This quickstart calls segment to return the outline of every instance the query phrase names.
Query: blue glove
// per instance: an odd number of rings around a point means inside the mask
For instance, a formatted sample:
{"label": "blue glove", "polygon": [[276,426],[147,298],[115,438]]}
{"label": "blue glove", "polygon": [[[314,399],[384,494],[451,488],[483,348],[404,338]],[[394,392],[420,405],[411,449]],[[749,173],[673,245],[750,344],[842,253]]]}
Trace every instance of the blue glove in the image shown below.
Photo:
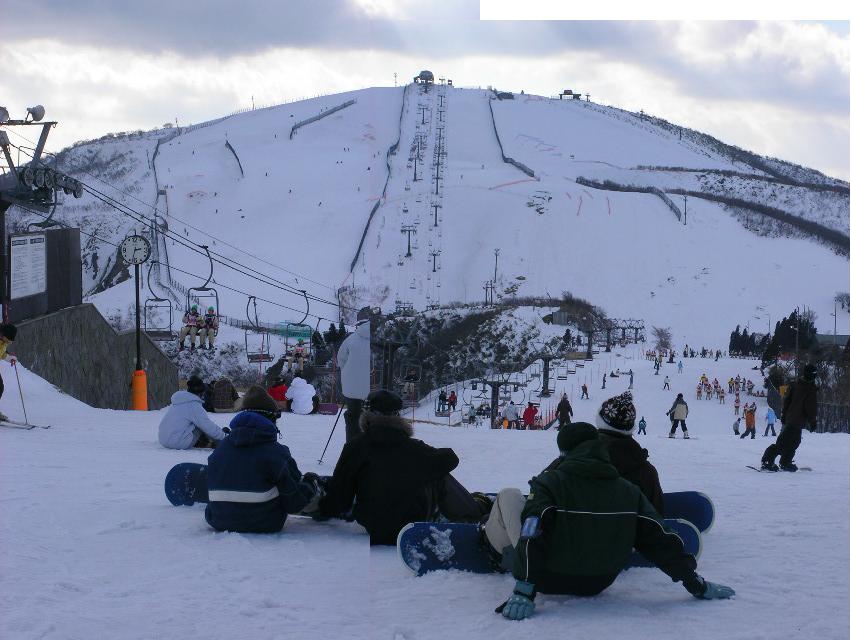
{"label": "blue glove", "polygon": [[533,600],[535,592],[534,585],[530,583],[518,580],[513,593],[507,601],[496,610],[506,618],[512,620],[522,620],[531,616],[534,611],[535,607]]}
{"label": "blue glove", "polygon": [[715,599],[728,599],[735,595],[735,591],[730,587],[720,584],[710,582],[704,580],[705,591],[702,594],[694,596],[703,599],[708,600]]}

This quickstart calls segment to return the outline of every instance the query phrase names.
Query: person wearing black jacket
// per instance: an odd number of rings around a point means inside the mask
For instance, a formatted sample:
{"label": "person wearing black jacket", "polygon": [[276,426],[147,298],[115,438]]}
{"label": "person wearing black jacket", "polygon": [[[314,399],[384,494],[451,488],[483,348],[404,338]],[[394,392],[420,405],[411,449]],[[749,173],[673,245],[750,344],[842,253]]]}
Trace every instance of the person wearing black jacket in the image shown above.
{"label": "person wearing black jacket", "polygon": [[453,449],[432,447],[414,438],[411,423],[399,415],[403,405],[399,395],[386,390],[370,392],[360,419],[361,433],[345,444],[332,476],[325,488],[326,494],[319,500],[318,513],[320,518],[338,517],[351,511],[356,521],[369,531],[371,545],[395,545],[399,531],[408,523],[433,520],[441,514],[453,522],[477,522],[490,508],[490,500],[478,501],[449,474],[460,462]]}
{"label": "person wearing black jacket", "polygon": [[562,397],[558,405],[557,404],[556,414],[559,424],[559,429],[570,424],[573,413],[572,407],[567,397],[567,393],[563,393]]}
{"label": "person wearing black jacket", "polygon": [[[762,458],[762,469],[770,471],[797,471],[798,467],[794,464],[793,459],[802,437],[802,430],[805,426],[812,432],[816,428],[817,420],[817,388],[815,384],[816,368],[813,364],[807,364],[800,379],[793,383],[783,399],[781,418],[782,424],[782,429],[775,442],[766,449]],[[780,463],[779,468],[774,459],[780,454]]]}

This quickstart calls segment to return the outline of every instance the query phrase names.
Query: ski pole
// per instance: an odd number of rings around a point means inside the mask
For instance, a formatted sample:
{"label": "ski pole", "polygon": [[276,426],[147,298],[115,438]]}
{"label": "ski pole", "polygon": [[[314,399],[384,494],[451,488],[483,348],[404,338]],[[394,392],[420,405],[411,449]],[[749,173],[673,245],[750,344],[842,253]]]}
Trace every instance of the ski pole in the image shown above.
{"label": "ski pole", "polygon": [[319,460],[318,459],[318,464],[322,464],[325,453],[326,452],[333,434],[344,408],[342,404],[338,413],[330,434]]}
{"label": "ski pole", "polygon": [[14,371],[15,369],[16,377],[19,389],[19,393],[22,405],[24,416],[24,422],[28,424],[28,419],[27,415],[19,376],[15,362],[13,366]]}

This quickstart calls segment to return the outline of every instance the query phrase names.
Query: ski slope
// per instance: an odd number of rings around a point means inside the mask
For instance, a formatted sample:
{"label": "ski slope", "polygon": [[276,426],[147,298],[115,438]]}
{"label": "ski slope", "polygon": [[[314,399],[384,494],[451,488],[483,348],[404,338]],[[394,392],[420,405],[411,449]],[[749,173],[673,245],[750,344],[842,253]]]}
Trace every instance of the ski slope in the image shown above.
{"label": "ski slope", "polygon": [[[326,322],[337,318],[337,293],[354,309],[369,304],[391,312],[401,303],[420,311],[430,306],[482,300],[484,282],[495,278],[497,298],[529,295],[559,297],[564,290],[587,299],[615,318],[643,318],[646,326],[671,326],[676,341],[723,345],[737,324],[761,331],[799,305],[814,309],[820,333],[833,331],[833,296],[848,289],[848,258],[811,238],[755,234],[720,204],[689,197],[686,225],[654,194],[599,190],[576,183],[578,178],[665,189],[710,190],[782,209],[848,235],[848,186],[801,167],[795,175],[816,185],[789,186],[765,175],[778,162],[755,156],[765,171],[731,158],[724,148],[687,129],[684,134],[621,110],[592,103],[516,95],[514,100],[495,100],[491,91],[410,84],[406,87],[364,89],[234,115],[181,133],[163,131],[83,145],[68,153],[74,168],[91,165],[105,180],[132,193],[111,192],[149,217],[156,206],[159,219],[175,236],[165,241],[173,278],[184,287],[199,286],[209,275],[209,264],[199,245],[208,245],[218,261],[240,263],[213,267],[221,314],[242,317],[248,294],[260,296],[259,318],[273,323],[297,320],[307,309],[299,289],[315,297],[310,310]],[[63,205],[62,219],[116,241],[141,225],[117,213],[107,216],[90,197]],[[506,155],[530,167],[534,178],[502,160],[496,132]],[[837,333],[849,333],[848,311],[840,310]],[[290,139],[292,125],[326,113],[331,114],[298,128]],[[100,268],[115,247],[100,244]],[[163,139],[154,160],[151,150],[156,139]],[[88,258],[98,243],[92,239],[84,252]],[[677,207],[684,208],[681,196],[671,195]],[[87,267],[86,285],[96,281]]]}
{"label": "ski slope", "polygon": [[[613,637],[625,631],[638,640],[791,638],[844,638],[849,630],[849,435],[805,433],[796,461],[816,470],[794,474],[759,474],[744,466],[757,463],[770,438],[763,438],[765,402],[757,399],[757,439],[740,440],[732,435],[732,405],[693,399],[693,389],[702,372],[723,382],[737,374],[754,378],[753,361],[685,359],[683,375],[666,363],[660,376],[632,348],[598,359],[597,368],[634,370],[637,413],[647,419],[649,435],[641,437],[667,491],[697,489],[712,495],[718,515],[713,529],[706,534],[698,570],[704,577],[735,587],[737,595],[732,601],[697,601],[656,569],[636,569],[623,574],[604,594],[591,599],[539,596],[535,616],[523,623],[506,622],[492,610],[512,592],[512,578],[448,572],[416,578],[401,565],[393,548],[372,548],[359,525],[291,518],[280,535],[216,534],[205,525],[202,507],[176,508],[167,503],[161,486],[166,471],[178,461],[205,461],[205,452],[164,450],[155,441],[160,412],[140,413],[93,409],[65,395],[18,365],[30,421],[54,425],[50,430],[0,430],[0,535],[4,541],[0,562],[0,590],[9,596],[0,601],[0,638],[78,640],[108,636],[117,640],[160,638],[390,638],[394,639],[560,637],[567,627],[575,637]],[[462,460],[454,475],[470,489],[521,488],[556,455],[555,432],[498,431],[417,424],[416,436],[434,445],[452,447]],[[302,471],[330,472],[343,444],[343,429],[336,429],[323,465],[316,464],[334,417],[287,415],[281,421],[282,441],[289,446]],[[665,412],[679,390],[690,404],[689,441],[668,439]],[[626,388],[628,377],[609,380],[605,393],[593,374],[590,401],[573,400],[576,420],[591,420],[601,400]],[[23,418],[15,375],[8,363],[0,362],[6,389],[0,409],[13,418]],[[671,375],[672,391],[662,391],[664,375]],[[211,416],[224,426],[230,415]],[[570,393],[573,381],[556,383]]]}

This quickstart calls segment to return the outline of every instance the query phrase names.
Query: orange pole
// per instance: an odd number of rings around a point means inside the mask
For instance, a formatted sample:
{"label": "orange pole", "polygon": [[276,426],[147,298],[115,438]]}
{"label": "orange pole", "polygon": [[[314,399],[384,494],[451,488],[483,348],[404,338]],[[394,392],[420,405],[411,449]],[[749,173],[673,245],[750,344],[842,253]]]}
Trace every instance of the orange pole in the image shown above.
{"label": "orange pole", "polygon": [[136,370],[133,375],[131,386],[131,410],[148,411],[147,388],[147,380],[145,370]]}

